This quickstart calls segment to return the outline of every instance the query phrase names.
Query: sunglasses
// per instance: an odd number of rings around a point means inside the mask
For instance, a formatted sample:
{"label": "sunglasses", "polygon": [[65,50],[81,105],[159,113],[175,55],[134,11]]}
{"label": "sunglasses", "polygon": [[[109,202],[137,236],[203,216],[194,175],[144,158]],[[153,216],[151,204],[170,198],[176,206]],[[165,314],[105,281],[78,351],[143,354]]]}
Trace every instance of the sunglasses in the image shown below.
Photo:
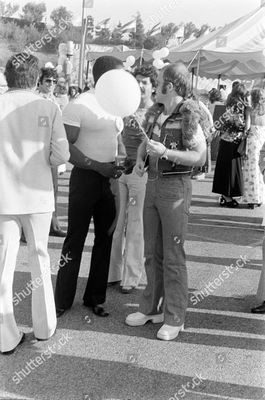
{"label": "sunglasses", "polygon": [[56,85],[57,81],[57,80],[52,79],[48,78],[49,79],[44,79],[44,82],[53,83],[55,83]]}

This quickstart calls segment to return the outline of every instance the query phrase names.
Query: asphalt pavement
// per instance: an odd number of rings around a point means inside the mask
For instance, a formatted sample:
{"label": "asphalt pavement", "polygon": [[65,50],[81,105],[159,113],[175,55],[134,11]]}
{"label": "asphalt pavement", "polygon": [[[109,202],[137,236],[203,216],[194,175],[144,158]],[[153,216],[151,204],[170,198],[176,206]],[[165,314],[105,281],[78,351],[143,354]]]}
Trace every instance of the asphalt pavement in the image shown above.
{"label": "asphalt pavement", "polygon": [[[218,203],[218,195],[211,193],[212,174],[208,174],[204,180],[198,181],[193,180],[193,195],[186,246],[190,300],[184,332],[180,333],[177,339],[167,342],[156,340],[156,333],[161,325],[149,323],[141,327],[128,327],[124,322],[126,315],[137,310],[143,285],[132,294],[121,294],[118,287],[108,287],[107,306],[111,313],[108,318],[99,318],[82,305],[82,296],[86,284],[93,241],[93,225],[91,225],[84,251],[75,301],[72,309],[60,318],[55,336],[45,342],[37,342],[33,336],[31,316],[31,294],[27,295],[15,308],[16,319],[20,329],[27,333],[25,341],[12,356],[0,356],[0,400],[170,400],[174,399],[197,400],[265,400],[265,315],[250,314],[250,310],[256,303],[256,293],[261,267],[263,229],[261,225],[263,209],[259,208],[252,210],[243,205],[236,209],[221,208]],[[30,280],[27,258],[27,247],[22,244],[20,248],[14,283],[14,293],[22,291]],[[67,225],[67,210],[69,170],[59,178],[59,200],[60,222],[65,230]],[[55,282],[63,239],[51,237],[49,243],[53,283]]]}

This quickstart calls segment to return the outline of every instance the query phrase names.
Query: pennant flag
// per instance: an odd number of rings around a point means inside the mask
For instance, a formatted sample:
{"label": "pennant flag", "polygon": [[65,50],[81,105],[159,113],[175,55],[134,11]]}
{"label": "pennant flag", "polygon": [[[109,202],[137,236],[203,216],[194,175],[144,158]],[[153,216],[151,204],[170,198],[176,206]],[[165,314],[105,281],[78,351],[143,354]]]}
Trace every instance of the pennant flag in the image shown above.
{"label": "pennant flag", "polygon": [[108,24],[111,18],[106,18],[108,19],[105,19],[101,21],[97,24],[97,26],[101,26],[106,27]]}
{"label": "pennant flag", "polygon": [[96,33],[100,33],[103,29],[108,29],[109,27],[109,22],[111,18],[107,18],[107,19],[101,21],[96,25],[95,29]]}
{"label": "pennant flag", "polygon": [[84,8],[93,8],[94,4],[94,0],[84,0]]}
{"label": "pennant flag", "polygon": [[159,33],[161,33],[161,24],[160,22],[156,24],[155,24],[147,34],[149,35],[147,36],[153,36]]}
{"label": "pennant flag", "polygon": [[135,19],[131,21],[130,21],[123,25],[119,28],[122,33],[131,32],[136,31],[136,20]]}

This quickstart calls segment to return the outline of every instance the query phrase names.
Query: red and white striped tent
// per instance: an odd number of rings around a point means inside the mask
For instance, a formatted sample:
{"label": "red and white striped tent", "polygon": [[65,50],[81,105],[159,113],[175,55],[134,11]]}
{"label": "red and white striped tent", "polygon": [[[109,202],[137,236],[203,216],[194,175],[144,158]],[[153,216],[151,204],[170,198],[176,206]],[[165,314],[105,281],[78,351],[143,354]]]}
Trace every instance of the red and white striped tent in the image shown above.
{"label": "red and white striped tent", "polygon": [[261,7],[223,27],[213,32],[194,40],[184,43],[179,47],[170,49],[170,53],[169,58],[171,62],[182,61],[186,64],[190,64],[190,70],[193,68],[194,73],[207,78],[227,78],[232,80],[237,79],[254,79],[260,77],[265,77],[265,2],[262,2]]}

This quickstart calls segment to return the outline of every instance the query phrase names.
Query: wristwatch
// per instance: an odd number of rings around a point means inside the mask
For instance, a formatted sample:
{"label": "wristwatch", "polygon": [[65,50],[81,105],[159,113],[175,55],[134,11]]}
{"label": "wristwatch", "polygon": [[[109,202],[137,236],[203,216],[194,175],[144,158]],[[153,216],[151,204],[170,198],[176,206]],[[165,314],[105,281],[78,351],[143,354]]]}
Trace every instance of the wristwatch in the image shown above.
{"label": "wristwatch", "polygon": [[168,149],[165,149],[164,153],[161,155],[161,159],[164,160],[168,160]]}

